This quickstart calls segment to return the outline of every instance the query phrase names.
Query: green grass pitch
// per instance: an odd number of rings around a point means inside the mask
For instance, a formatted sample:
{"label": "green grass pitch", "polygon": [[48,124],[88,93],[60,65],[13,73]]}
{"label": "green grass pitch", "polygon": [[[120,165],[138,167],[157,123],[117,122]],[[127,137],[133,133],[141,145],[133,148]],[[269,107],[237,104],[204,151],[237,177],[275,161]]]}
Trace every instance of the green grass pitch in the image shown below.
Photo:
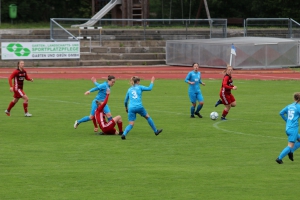
{"label": "green grass pitch", "polygon": [[[6,200],[11,199],[45,200],[122,199],[129,200],[176,199],[180,200],[193,199],[239,199],[243,200],[264,199],[291,199],[300,195],[297,185],[299,177],[300,151],[295,153],[293,163],[286,157],[283,165],[279,165],[274,161],[281,151],[287,144],[284,121],[279,117],[279,111],[293,100],[293,93],[299,91],[299,81],[234,80],[239,89],[233,92],[238,105],[229,112],[228,121],[211,120],[208,115],[213,111],[217,111],[220,116],[224,106],[213,107],[218,98],[221,80],[204,79],[206,86],[201,86],[205,101],[201,114],[205,117],[190,119],[190,105],[187,92],[188,85],[182,80],[156,80],[152,91],[143,93],[144,106],[154,121],[157,128],[163,128],[163,132],[156,137],[145,120],[139,116],[134,127],[128,135],[126,140],[122,141],[119,136],[99,136],[94,133],[92,122],[83,123],[75,130],[73,126],[75,120],[89,114],[91,102],[95,96],[95,92],[85,97],[84,92],[93,87],[91,80],[50,80],[36,79],[33,83],[25,81],[25,91],[29,97],[29,112],[34,115],[30,119],[23,116],[22,100],[12,109],[10,118],[4,112],[12,98],[7,79],[0,79],[0,103],[1,107],[0,124],[0,199]],[[129,80],[117,80],[115,85],[111,90],[109,105],[113,115],[122,115],[124,129],[128,123],[123,101],[129,85]],[[141,80],[142,85],[149,85],[150,80]]]}

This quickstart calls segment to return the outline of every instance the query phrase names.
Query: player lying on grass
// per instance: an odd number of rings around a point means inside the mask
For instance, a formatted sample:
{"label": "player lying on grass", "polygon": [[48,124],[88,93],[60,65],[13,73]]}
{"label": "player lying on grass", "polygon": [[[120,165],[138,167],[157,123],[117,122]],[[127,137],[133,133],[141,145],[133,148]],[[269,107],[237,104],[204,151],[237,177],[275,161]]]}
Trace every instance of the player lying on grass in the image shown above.
{"label": "player lying on grass", "polygon": [[[80,119],[75,121],[74,126],[75,130],[81,123],[86,122],[92,120],[94,125],[94,132],[97,132],[98,130],[97,122],[96,121],[94,117],[97,106],[96,101],[102,101],[105,99],[106,95],[106,90],[112,87],[115,83],[115,77],[111,75],[108,75],[107,81],[106,81],[101,84],[97,83],[97,81],[95,77],[92,77],[91,80],[94,84],[96,86],[83,94],[88,95],[92,92],[98,91],[98,93],[93,101],[92,100],[90,115],[88,116],[86,116]],[[111,120],[112,118],[109,106],[107,104],[104,108],[104,111],[108,120]]]}
{"label": "player lying on grass", "polygon": [[[110,92],[110,89],[107,89],[106,94],[104,101],[99,101],[97,100],[96,102],[98,106],[95,112],[95,118],[100,127],[101,131],[102,129],[102,134],[107,135],[121,135],[123,134],[122,123],[122,119],[120,115],[113,117],[108,123],[106,120],[106,116],[104,112],[104,108],[106,105],[107,104]],[[114,128],[116,124],[117,124],[119,131],[118,131]]]}

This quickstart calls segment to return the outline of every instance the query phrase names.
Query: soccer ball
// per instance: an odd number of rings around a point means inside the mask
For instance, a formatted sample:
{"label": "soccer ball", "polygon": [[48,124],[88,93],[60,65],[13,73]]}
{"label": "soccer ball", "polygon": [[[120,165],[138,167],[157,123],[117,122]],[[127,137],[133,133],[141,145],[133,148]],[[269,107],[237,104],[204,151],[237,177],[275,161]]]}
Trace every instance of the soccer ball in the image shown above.
{"label": "soccer ball", "polygon": [[217,112],[216,113],[215,111],[211,113],[210,116],[210,117],[212,120],[216,120],[218,117],[219,116]]}

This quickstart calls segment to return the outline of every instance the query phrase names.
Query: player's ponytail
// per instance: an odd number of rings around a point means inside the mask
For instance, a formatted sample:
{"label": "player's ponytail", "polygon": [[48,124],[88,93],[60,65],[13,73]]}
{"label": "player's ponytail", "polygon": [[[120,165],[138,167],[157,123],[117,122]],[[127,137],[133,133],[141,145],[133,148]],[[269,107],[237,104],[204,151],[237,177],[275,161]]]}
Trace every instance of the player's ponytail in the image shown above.
{"label": "player's ponytail", "polygon": [[135,76],[131,77],[130,81],[131,85],[133,85],[137,83],[138,82],[140,82],[140,78],[138,76]]}

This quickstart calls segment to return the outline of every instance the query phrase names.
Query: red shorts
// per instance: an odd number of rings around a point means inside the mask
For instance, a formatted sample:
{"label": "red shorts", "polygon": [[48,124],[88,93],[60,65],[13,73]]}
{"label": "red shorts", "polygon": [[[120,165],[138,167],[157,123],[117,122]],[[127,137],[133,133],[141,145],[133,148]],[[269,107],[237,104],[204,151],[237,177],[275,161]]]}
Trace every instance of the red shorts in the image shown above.
{"label": "red shorts", "polygon": [[235,99],[233,95],[232,94],[228,94],[220,93],[220,97],[222,100],[222,102],[224,105],[228,105],[232,103],[233,102],[235,102]]}
{"label": "red shorts", "polygon": [[21,98],[25,95],[26,95],[24,91],[22,89],[18,89],[16,92],[14,89],[14,96],[12,97],[17,98]]}
{"label": "red shorts", "polygon": [[105,124],[105,126],[103,127],[100,126],[101,129],[104,134],[109,135],[114,135],[116,133],[116,129],[114,128],[116,124],[114,120],[112,118],[112,120]]}

